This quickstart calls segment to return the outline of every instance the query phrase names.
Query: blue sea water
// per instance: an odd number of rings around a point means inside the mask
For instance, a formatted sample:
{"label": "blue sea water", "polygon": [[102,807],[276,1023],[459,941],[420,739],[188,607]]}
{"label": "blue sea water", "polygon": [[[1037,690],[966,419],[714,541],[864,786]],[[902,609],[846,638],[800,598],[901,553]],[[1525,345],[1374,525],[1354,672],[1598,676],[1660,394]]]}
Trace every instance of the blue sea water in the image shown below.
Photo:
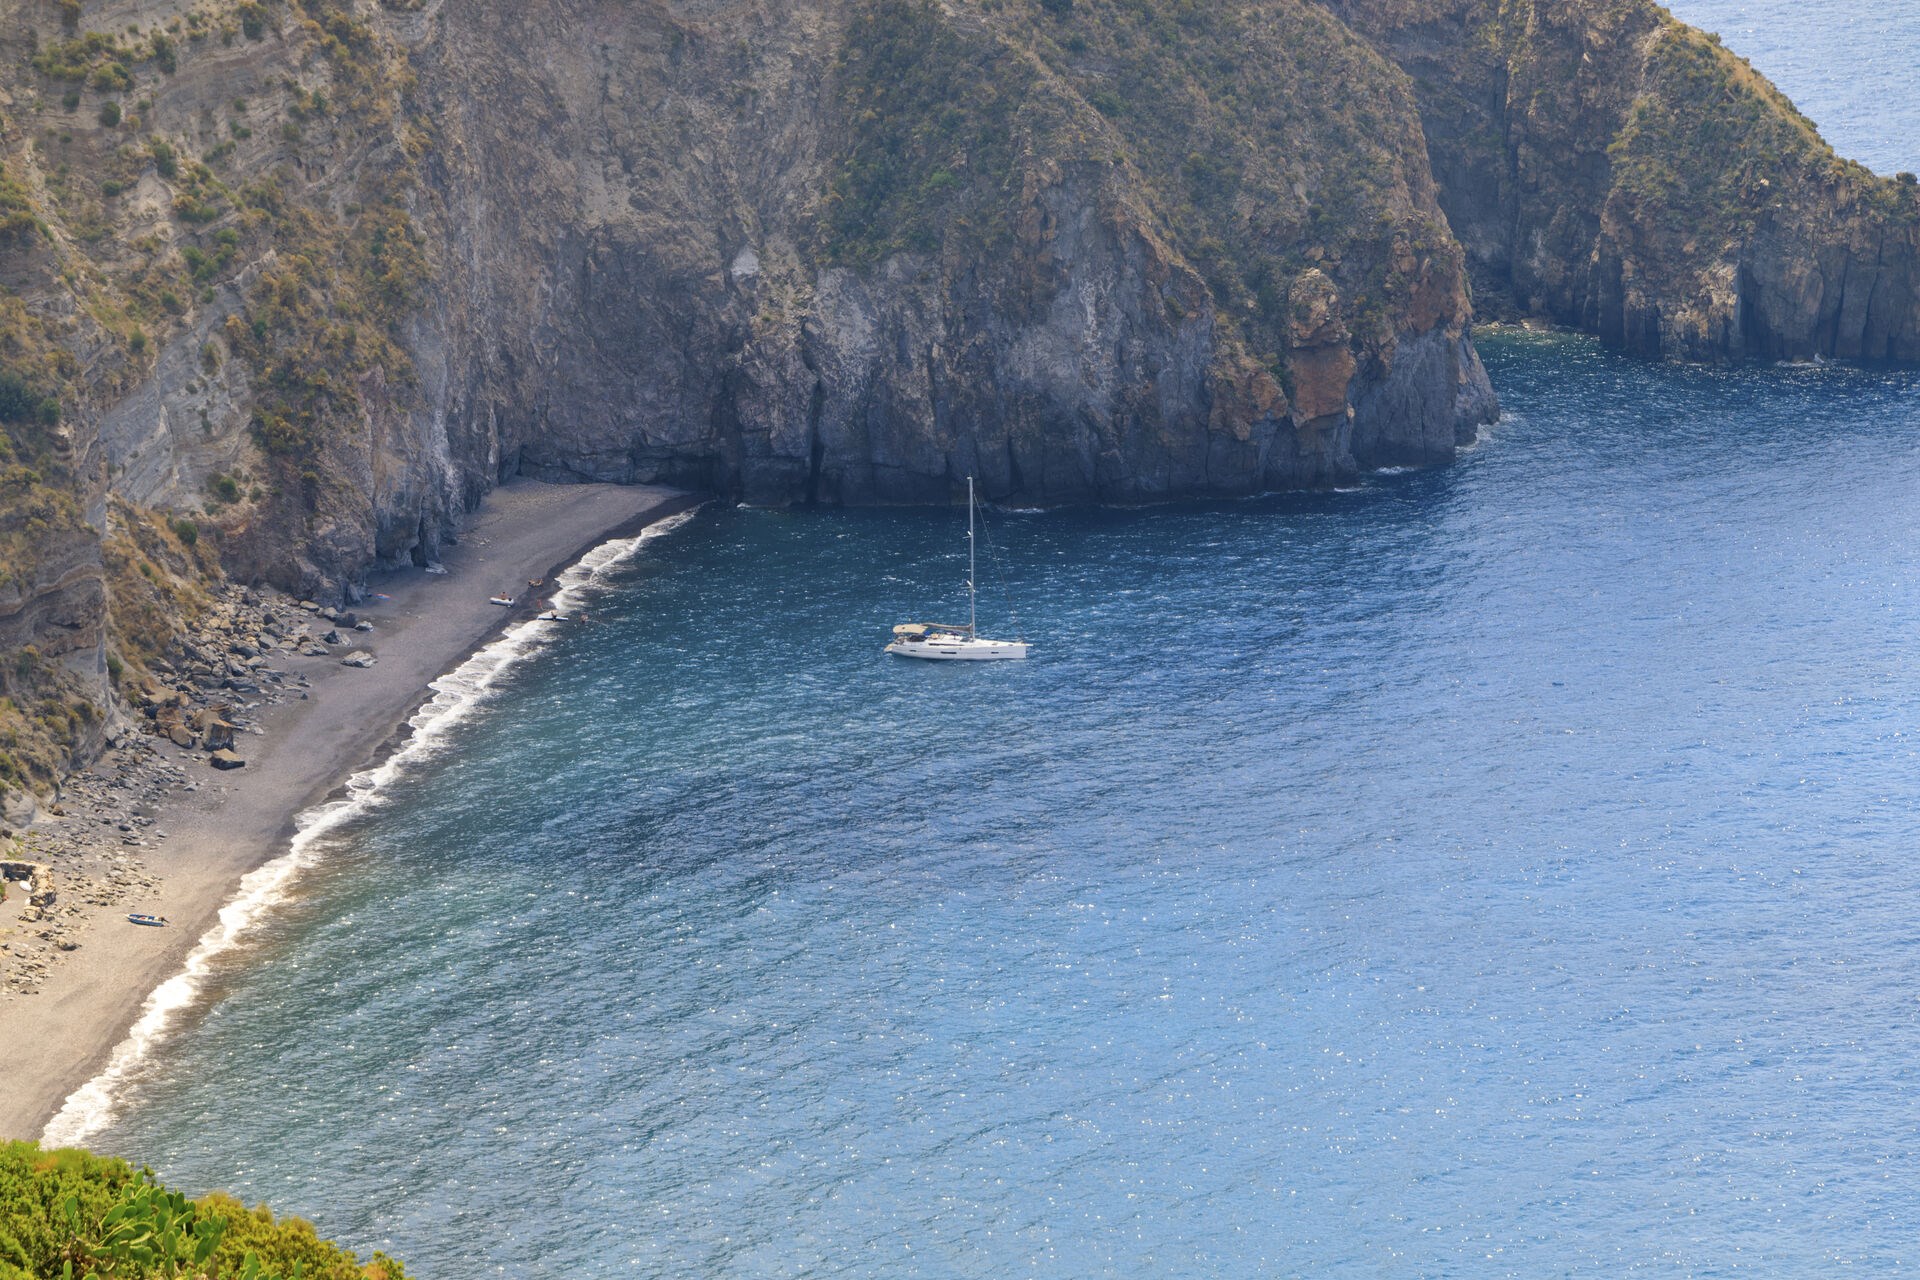
{"label": "blue sea water", "polygon": [[[557,632],[357,818],[322,838],[290,901],[212,967],[200,1004],[125,1084],[117,1121],[94,1139],[194,1188],[224,1187],[306,1214],[357,1249],[388,1248],[425,1276],[1325,1277],[1901,1274],[1920,1260],[1920,1197],[1908,1156],[1920,1122],[1920,818],[1914,808],[1920,689],[1920,375],[1824,368],[1723,371],[1646,366],[1568,338],[1505,334],[1482,343],[1510,415],[1450,471],[1377,477],[1352,492],[1134,512],[1002,513],[993,523],[1034,662],[955,670],[884,659],[878,648],[893,621],[957,607],[962,545],[950,512],[706,512],[599,577],[592,626]],[[1793,96],[1841,150],[1883,172],[1920,167],[1920,17],[1897,5],[1679,0],[1677,14],[1720,33]]]}
{"label": "blue sea water", "polygon": [[1794,1275],[1899,1273],[1920,1258],[1920,1192],[1909,1157],[1920,1119],[1920,492],[1920,375],[1822,367],[1733,371],[1647,366],[1569,338],[1506,334],[1484,344],[1510,415],[1453,469],[1377,477],[1354,491],[1153,510],[998,515],[993,524],[1034,661],[951,669],[883,657],[892,622],[957,604],[963,542],[954,512],[709,510],[604,575],[591,625],[558,632],[368,815],[335,831],[293,900],[215,970],[206,1003],[135,1077],[122,1118],[95,1140],[192,1187],[221,1186],[304,1213],[356,1248],[395,1251],[425,1277]]}
{"label": "blue sea water", "polygon": [[1920,170],[1920,95],[1914,92],[1915,67],[1920,67],[1920,6],[1900,0],[1672,0],[1667,6],[1679,19],[1720,35],[1727,47],[1747,58],[1819,126],[1824,137],[1838,152],[1883,174]]}

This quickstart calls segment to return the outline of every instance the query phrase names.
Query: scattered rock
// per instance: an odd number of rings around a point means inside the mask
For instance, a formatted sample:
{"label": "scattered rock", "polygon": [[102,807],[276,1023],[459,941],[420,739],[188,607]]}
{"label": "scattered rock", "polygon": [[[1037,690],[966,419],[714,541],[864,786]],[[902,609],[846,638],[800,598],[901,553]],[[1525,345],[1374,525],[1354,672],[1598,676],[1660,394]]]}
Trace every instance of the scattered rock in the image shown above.
{"label": "scattered rock", "polygon": [[[372,631],[373,624],[348,611],[304,601],[298,609],[285,594],[228,587],[164,656],[148,660],[149,679],[130,693],[129,718],[105,731],[112,750],[94,770],[72,774],[62,792],[63,804],[17,792],[0,794],[0,848],[38,865],[24,904],[9,903],[0,937],[0,1028],[5,1026],[4,1001],[35,993],[51,967],[80,945],[67,932],[104,911],[132,910],[156,883],[142,863],[167,836],[154,825],[168,793],[200,791],[223,785],[181,768],[189,752],[221,772],[248,768],[238,744],[240,733],[265,734],[252,709],[306,694],[307,677],[268,665],[280,655],[342,656],[356,668],[375,665],[375,654],[350,648],[349,633]],[[51,876],[58,872],[65,900],[56,905]],[[331,650],[314,637],[325,631]]]}
{"label": "scattered rock", "polygon": [[365,651],[354,651],[341,660],[342,665],[363,669],[372,667],[377,660],[372,653]]}

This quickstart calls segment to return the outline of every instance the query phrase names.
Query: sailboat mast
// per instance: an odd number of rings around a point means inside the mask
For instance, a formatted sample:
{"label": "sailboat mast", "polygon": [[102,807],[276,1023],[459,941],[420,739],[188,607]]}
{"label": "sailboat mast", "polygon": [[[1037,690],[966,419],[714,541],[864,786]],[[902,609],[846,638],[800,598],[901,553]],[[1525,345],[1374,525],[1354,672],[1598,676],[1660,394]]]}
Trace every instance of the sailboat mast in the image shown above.
{"label": "sailboat mast", "polygon": [[968,478],[969,492],[968,517],[969,563],[969,617],[968,632],[970,636],[976,633],[976,559],[974,521],[974,481],[971,474]]}

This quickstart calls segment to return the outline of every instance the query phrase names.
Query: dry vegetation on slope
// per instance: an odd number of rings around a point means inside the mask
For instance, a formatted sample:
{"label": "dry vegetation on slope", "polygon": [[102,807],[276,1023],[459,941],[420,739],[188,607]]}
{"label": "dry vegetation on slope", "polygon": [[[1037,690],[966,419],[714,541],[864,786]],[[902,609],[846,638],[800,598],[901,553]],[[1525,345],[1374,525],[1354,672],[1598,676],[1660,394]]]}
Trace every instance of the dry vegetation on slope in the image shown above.
{"label": "dry vegetation on slope", "polygon": [[1792,104],[1740,57],[1645,0],[1329,0],[1331,8],[1408,73],[1417,95],[1443,207],[1467,251],[1484,311],[1549,318],[1645,355],[1692,358],[1920,360],[1920,191],[1911,175],[1882,177],[1836,155]]}
{"label": "dry vegetation on slope", "polygon": [[767,502],[948,501],[961,475],[1018,502],[1132,501],[1329,483],[1379,463],[1441,463],[1494,405],[1469,339],[1469,268],[1497,307],[1576,324],[1641,350],[1667,353],[1916,357],[1914,187],[1837,161],[1779,94],[1719,47],[1642,0],[715,0],[685,5],[594,0],[0,0],[0,655],[0,774],[44,787],[109,732],[112,687],[129,700],[221,572],[337,596],[374,565],[430,560],[485,491],[508,474],[679,483]]}

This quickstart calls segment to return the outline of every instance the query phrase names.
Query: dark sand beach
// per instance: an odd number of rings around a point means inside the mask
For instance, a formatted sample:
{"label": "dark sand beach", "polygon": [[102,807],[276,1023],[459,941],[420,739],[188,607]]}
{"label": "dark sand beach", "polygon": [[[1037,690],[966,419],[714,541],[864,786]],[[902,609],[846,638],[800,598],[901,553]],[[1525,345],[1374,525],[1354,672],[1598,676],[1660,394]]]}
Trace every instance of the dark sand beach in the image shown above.
{"label": "dark sand beach", "polygon": [[[172,786],[150,805],[151,831],[167,833],[140,849],[141,867],[112,905],[92,903],[62,920],[62,937],[79,945],[60,954],[33,995],[10,995],[0,1013],[0,1138],[37,1138],[67,1097],[102,1069],[157,987],[178,972],[246,875],[288,849],[297,817],[396,746],[432,682],[538,605],[528,580],[551,580],[593,547],[697,504],[691,495],[658,487],[513,483],[491,494],[443,560],[444,574],[418,568],[379,575],[369,584],[377,596],[354,610],[375,629],[352,637],[350,648],[373,652],[377,663],[365,669],[342,665],[343,648],[321,656],[287,656],[274,663],[306,693],[261,709],[242,745],[245,769],[215,772],[204,756],[161,747],[166,760],[197,787]],[[128,909],[165,915],[171,928],[142,928],[126,922]],[[488,599],[508,587],[522,592],[522,604],[510,611]],[[95,772],[110,779],[122,764],[110,756]],[[48,813],[45,824],[76,820]]]}

